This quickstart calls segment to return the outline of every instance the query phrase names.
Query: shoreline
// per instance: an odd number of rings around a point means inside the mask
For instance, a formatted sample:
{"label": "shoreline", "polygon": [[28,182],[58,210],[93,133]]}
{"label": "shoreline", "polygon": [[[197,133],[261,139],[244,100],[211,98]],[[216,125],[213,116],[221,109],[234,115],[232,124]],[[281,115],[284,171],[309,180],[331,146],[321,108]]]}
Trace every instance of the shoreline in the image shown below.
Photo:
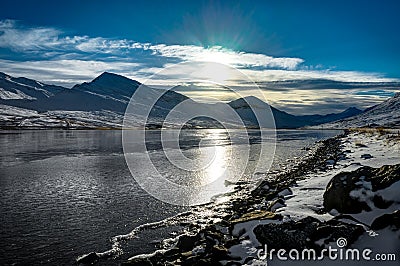
{"label": "shoreline", "polygon": [[[349,244],[359,243],[358,239],[369,232],[373,226],[364,224],[350,214],[339,214],[334,211],[330,214],[324,207],[313,209],[317,217],[306,216],[300,219],[293,219],[285,213],[285,205],[297,197],[293,193],[292,188],[298,188],[298,182],[310,181],[314,179],[308,175],[319,175],[324,172],[335,176],[335,166],[348,157],[348,150],[344,150],[343,142],[349,141],[348,137],[360,134],[372,134],[369,138],[380,136],[375,132],[359,132],[347,130],[346,132],[338,136],[321,141],[313,147],[308,155],[289,171],[275,175],[273,180],[269,178],[260,182],[256,189],[245,195],[233,195],[231,202],[223,204],[224,212],[216,212],[219,217],[211,219],[209,225],[199,224],[189,225],[190,230],[184,234],[179,235],[173,239],[169,239],[169,244],[161,244],[161,249],[151,254],[142,254],[131,257],[128,261],[123,262],[122,265],[164,265],[168,263],[175,265],[244,265],[259,265],[251,263],[261,263],[250,251],[256,249],[260,242],[276,237],[267,232],[284,227],[291,228],[301,232],[307,224],[313,224],[316,228],[325,227],[331,231],[330,242],[337,240],[333,233],[337,234],[337,228],[343,227],[347,228]],[[91,253],[77,259],[81,264],[90,263],[101,259],[98,253]],[[298,248],[312,246],[316,243],[300,244],[295,241],[292,244]],[[214,203],[213,209],[221,208],[214,202],[200,208],[209,207]],[[326,219],[316,219],[327,214],[332,217]],[[245,184],[240,184],[236,185],[239,192]],[[383,139],[391,141],[389,136],[381,136]],[[398,144],[398,135],[394,141]],[[385,215],[397,215],[390,212]],[[398,233],[398,227],[395,228]]]}
{"label": "shoreline", "polygon": [[[307,148],[308,153],[298,160],[296,164],[290,169],[278,174],[274,174],[270,176],[269,181],[264,180],[258,185],[258,189],[250,190],[246,187],[250,184],[240,182],[236,184],[235,192],[231,192],[230,195],[224,195],[217,197],[214,201],[198,207],[200,213],[205,209],[216,215],[217,223],[226,224],[246,213],[246,212],[253,204],[259,204],[263,201],[272,199],[282,190],[286,189],[307,172],[317,168],[322,169],[326,167],[324,161],[339,156],[338,152],[339,142],[339,136],[316,142],[311,148]],[[99,253],[93,252],[82,256],[77,260],[83,264],[89,264],[94,261],[101,260],[111,257],[119,252],[116,248],[108,251]],[[190,235],[196,234],[204,230],[210,225],[199,224],[189,225]],[[267,181],[270,186],[274,186],[274,191],[267,195],[262,195],[262,187],[265,187]],[[125,241],[137,236],[134,234],[122,236],[118,241],[112,240],[114,246],[118,246],[119,241]],[[177,217],[170,217],[171,220],[175,219],[174,224],[187,225],[191,223],[187,221],[182,221]],[[231,202],[218,202],[223,197],[230,197]],[[190,214],[192,218],[196,219],[196,210],[193,210]],[[157,254],[162,254],[167,249],[162,249],[162,251],[156,251]],[[179,236],[172,241],[179,242]],[[147,257],[148,255],[143,254],[138,257]],[[160,221],[153,224],[162,223],[164,221]],[[141,259],[138,265],[143,262]],[[158,224],[159,227],[164,225]],[[131,259],[130,263],[133,263]]]}

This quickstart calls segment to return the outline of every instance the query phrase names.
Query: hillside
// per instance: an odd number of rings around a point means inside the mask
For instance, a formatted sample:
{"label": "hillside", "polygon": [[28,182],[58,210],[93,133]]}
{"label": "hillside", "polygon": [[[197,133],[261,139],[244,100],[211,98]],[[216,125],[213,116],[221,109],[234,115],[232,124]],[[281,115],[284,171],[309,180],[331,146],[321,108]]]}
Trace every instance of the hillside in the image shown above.
{"label": "hillside", "polygon": [[400,128],[400,93],[398,92],[394,96],[379,104],[367,109],[363,112],[355,116],[345,119],[340,120],[335,122],[328,123],[317,126],[314,128],[340,128],[369,127],[379,127],[396,128]]}
{"label": "hillside", "polygon": [[[146,123],[156,128],[160,126],[172,109],[180,103],[187,102],[182,107],[186,108],[183,112],[174,114],[174,120],[170,126],[178,125],[186,113],[198,113],[204,115],[191,121],[188,127],[201,128],[221,127],[215,120],[206,117],[206,116],[219,118],[228,121],[229,126],[236,127],[241,125],[227,116],[226,107],[220,104],[197,103],[180,93],[172,90],[165,92],[145,86],[136,81],[120,75],[105,72],[91,81],[76,85],[69,89],[63,87],[45,84],[37,81],[25,78],[15,78],[0,72],[0,127],[7,128],[44,128],[48,127],[77,128],[96,128],[100,127],[115,128],[122,128],[124,114],[132,95],[136,92],[138,87],[142,85],[143,90],[136,94],[134,112],[132,118],[129,122],[129,126],[137,126],[147,119]],[[324,115],[310,115],[296,116],[280,110],[255,97],[251,96],[235,100],[228,103],[236,112],[247,127],[273,127],[273,119],[277,128],[296,128],[315,125],[349,117],[362,112],[356,108],[350,108],[341,113]],[[260,122],[256,119],[253,110],[262,115],[265,121]],[[153,103],[154,95],[163,95],[157,102]],[[149,115],[143,111],[149,106],[153,106]],[[269,117],[269,110],[271,110],[273,117]]]}

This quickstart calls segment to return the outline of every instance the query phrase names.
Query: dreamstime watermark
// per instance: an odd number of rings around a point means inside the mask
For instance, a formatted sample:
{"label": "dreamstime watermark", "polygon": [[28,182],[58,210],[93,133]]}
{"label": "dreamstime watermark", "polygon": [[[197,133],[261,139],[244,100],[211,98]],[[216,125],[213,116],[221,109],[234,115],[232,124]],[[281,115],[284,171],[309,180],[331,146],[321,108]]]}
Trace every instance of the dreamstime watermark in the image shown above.
{"label": "dreamstime watermark", "polygon": [[288,251],[284,249],[269,249],[266,244],[263,249],[259,249],[257,252],[257,258],[265,262],[266,265],[275,258],[281,261],[322,261],[322,260],[341,261],[397,261],[397,256],[393,253],[373,253],[373,250],[367,248],[365,249],[350,248],[346,249],[347,243],[347,238],[339,238],[336,242],[336,247],[327,246],[329,247],[318,252],[314,249],[304,249],[302,250],[292,249]]}
{"label": "dreamstime watermark", "polygon": [[[122,138],[125,159],[132,175],[136,181],[147,193],[160,200],[171,204],[184,206],[204,204],[209,201],[211,197],[229,192],[238,180],[251,181],[255,173],[259,171],[258,162],[262,157],[262,167],[266,172],[272,164],[275,151],[275,122],[270,106],[262,102],[267,102],[262,91],[250,78],[234,67],[214,62],[184,62],[162,69],[138,87],[131,98],[124,115]],[[212,98],[212,103],[206,102],[201,103],[183,95],[191,93]],[[269,130],[258,130],[255,136],[250,136],[249,120],[255,122],[257,128]],[[206,128],[205,132],[193,134],[186,133],[188,128]],[[228,96],[232,99],[238,99],[237,103],[229,103],[220,99]],[[191,141],[188,146],[181,148],[184,141]],[[188,152],[188,147],[199,147],[192,152]],[[217,124],[219,129],[206,131]],[[251,143],[257,142],[256,149]]]}

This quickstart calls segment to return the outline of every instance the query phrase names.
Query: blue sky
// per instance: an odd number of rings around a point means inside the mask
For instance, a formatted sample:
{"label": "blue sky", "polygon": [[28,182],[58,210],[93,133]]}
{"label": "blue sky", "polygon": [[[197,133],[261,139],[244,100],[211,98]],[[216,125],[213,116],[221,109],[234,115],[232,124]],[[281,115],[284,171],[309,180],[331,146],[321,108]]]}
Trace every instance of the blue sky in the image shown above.
{"label": "blue sky", "polygon": [[[3,0],[0,11],[0,71],[19,76],[25,76],[47,82],[70,86],[76,83],[89,80],[104,71],[116,72],[141,81],[167,66],[179,62],[208,60],[228,64],[240,69],[256,81],[265,83],[282,80],[292,80],[325,79],[350,82],[384,82],[399,81],[400,77],[400,36],[397,32],[400,24],[400,1],[394,1],[156,1],[105,1],[99,0],[73,1],[37,1]],[[299,90],[287,87],[286,94],[279,90],[271,90],[266,96],[274,105],[291,110],[287,99],[310,105],[304,112],[337,94],[340,88]],[[373,93],[379,89],[371,89],[371,93],[365,93],[365,87],[357,91],[341,89],[352,101],[359,101],[359,108],[371,105],[391,95],[397,88],[390,87],[379,93]],[[341,108],[331,103],[323,112]]]}

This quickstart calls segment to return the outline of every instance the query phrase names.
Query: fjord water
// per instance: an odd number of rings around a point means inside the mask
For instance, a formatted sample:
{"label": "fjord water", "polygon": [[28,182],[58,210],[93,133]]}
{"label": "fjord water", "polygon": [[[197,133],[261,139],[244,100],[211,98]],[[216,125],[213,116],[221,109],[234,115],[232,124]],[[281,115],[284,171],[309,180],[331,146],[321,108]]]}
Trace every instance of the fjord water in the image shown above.
{"label": "fjord water", "polygon": [[[121,140],[122,136],[121,131],[79,131],[37,130],[35,131],[0,131],[0,211],[1,215],[0,238],[0,265],[37,264],[73,264],[77,256],[93,251],[104,251],[110,249],[110,238],[117,235],[129,233],[133,228],[141,224],[161,220],[191,208],[164,203],[147,194],[134,180],[125,161]],[[279,171],[291,159],[305,154],[304,148],[311,145],[316,141],[339,134],[339,131],[279,130],[276,139],[276,149],[272,169]],[[218,154],[228,154],[230,140],[225,131],[216,130],[185,130],[180,133],[180,144],[184,154],[190,159],[199,155],[199,142],[202,141],[201,150],[215,145],[222,149]],[[183,175],[163,159],[163,146],[158,142],[159,131],[151,131],[146,138],[148,149],[159,169],[169,175],[174,182],[180,183],[197,182],[196,177],[189,174]],[[153,247],[153,241],[163,237],[163,231],[152,234],[151,232],[142,237],[139,245],[130,248],[136,253],[149,252]],[[254,149],[261,143],[255,130],[250,136],[250,144]],[[220,156],[220,163],[227,160],[235,160],[228,156]],[[234,134],[245,136],[245,131],[238,130]],[[137,167],[146,167],[138,162]],[[215,195],[200,195],[209,198]],[[261,165],[266,158],[260,158]],[[196,197],[199,195],[187,195],[187,197]],[[273,141],[272,137],[263,141]]]}

